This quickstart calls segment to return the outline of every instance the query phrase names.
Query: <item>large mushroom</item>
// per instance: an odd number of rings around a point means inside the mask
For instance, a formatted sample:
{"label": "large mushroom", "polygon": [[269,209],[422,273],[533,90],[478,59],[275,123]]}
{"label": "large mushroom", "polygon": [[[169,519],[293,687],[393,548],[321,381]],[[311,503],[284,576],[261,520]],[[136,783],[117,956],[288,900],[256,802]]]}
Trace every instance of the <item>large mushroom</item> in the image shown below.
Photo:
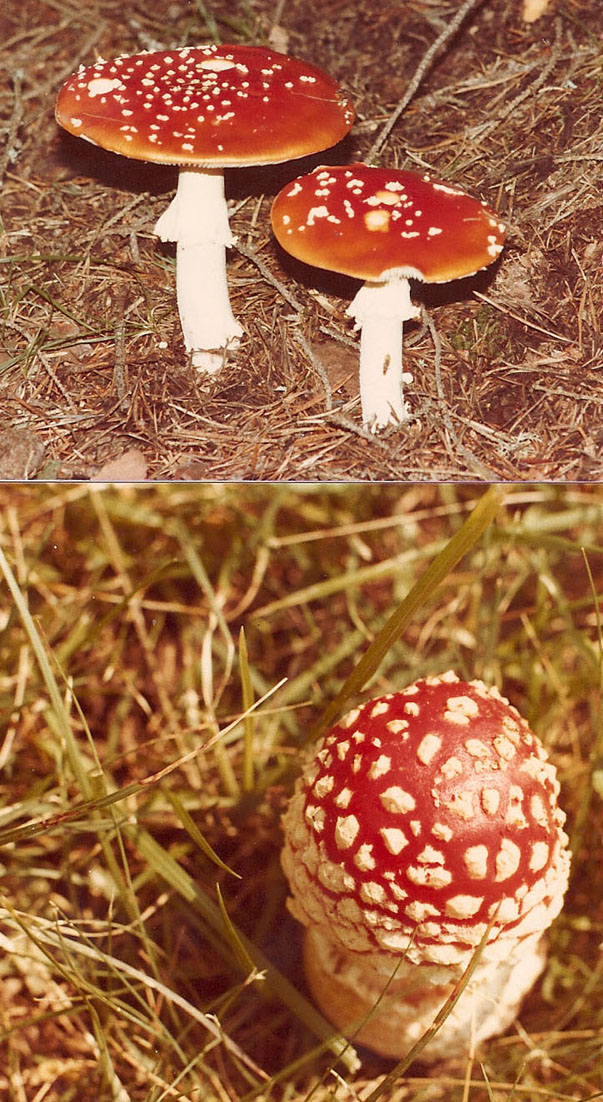
{"label": "large mushroom", "polygon": [[184,340],[195,365],[207,371],[217,370],[223,361],[223,350],[241,336],[242,330],[232,314],[226,281],[225,248],[232,244],[223,179],[223,167],[275,164],[321,151],[341,140],[352,125],[355,111],[335,81],[314,66],[262,47],[211,44],[100,60],[88,68],[82,67],[59,89],[55,118],[66,130],[101,147],[135,159],[181,165],[176,196],[154,227],[161,240],[177,241],[177,295]]}
{"label": "large mushroom", "polygon": [[402,691],[375,699],[348,713],[318,744],[297,785],[283,820],[285,840],[282,862],[291,888],[290,911],[306,928],[304,954],[307,981],[319,1007],[341,1032],[348,1032],[384,998],[355,1038],[384,1055],[400,1059],[432,1023],[486,934],[487,938],[471,979],[454,1009],[420,1058],[428,1061],[466,1055],[471,1045],[501,1032],[511,1024],[524,997],[545,965],[545,932],[560,911],[568,879],[570,857],[563,828],[565,817],[557,802],[559,784],[544,747],[521,716],[498,691],[477,680],[466,683],[450,672],[422,680]]}
{"label": "large mushroom", "polygon": [[361,331],[360,364],[360,389],[363,424],[373,431],[406,418],[407,412],[402,393],[402,323],[417,316],[417,309],[411,304],[409,278],[436,284],[475,274],[496,260],[503,247],[505,230],[494,211],[457,188],[425,174],[359,164],[320,167],[285,186],[274,199],[271,215],[274,233],[281,246],[298,260],[365,281],[347,309]]}

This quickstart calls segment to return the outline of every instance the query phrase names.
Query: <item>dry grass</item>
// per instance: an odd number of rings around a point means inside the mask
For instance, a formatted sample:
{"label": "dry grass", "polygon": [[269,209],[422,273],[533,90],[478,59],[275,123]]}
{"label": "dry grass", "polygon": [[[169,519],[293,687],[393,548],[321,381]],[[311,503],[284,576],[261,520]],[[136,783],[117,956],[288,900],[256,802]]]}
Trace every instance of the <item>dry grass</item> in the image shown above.
{"label": "dry grass", "polygon": [[[469,1065],[414,1066],[386,1081],[392,1065],[362,1050],[359,1070],[318,1047],[325,1027],[304,997],[297,926],[285,910],[286,887],[279,865],[280,815],[300,765],[300,745],[384,624],[485,494],[474,487],[80,486],[3,488],[0,539],[0,707],[2,711],[0,839],[0,1095],[9,1102],[241,1102],[252,1098],[352,1102],[369,1099],[458,1102],[590,1102],[602,1093],[602,908],[603,752],[601,600],[603,545],[603,499],[598,488],[512,487],[492,523],[435,592],[431,584],[399,639],[387,649],[367,691],[377,694],[448,666],[500,686],[542,736],[558,768],[574,855],[570,893],[552,932],[549,966],[508,1034],[483,1046]],[[239,717],[252,698],[258,709],[245,723]]]}
{"label": "dry grass", "polygon": [[204,384],[186,364],[175,307],[174,254],[150,232],[175,184],[175,171],[126,161],[59,133],[52,114],[56,89],[79,63],[122,52],[203,40],[266,41],[277,19],[283,46],[328,70],[348,88],[359,110],[352,136],[327,156],[336,161],[364,158],[406,90],[418,62],[459,8],[453,0],[407,0],[399,9],[369,0],[361,5],[313,0],[240,0],[232,4],[158,0],[151,7],[125,0],[23,0],[2,13],[0,60],[5,79],[0,101],[6,143],[0,166],[3,229],[0,375],[6,432],[0,440],[0,472],[4,477],[91,478],[112,459],[111,477],[295,480],[600,479],[602,474],[601,317],[603,307],[601,169],[603,153],[602,12],[600,0],[556,0],[536,24],[522,24],[518,0],[484,0],[426,74],[381,151],[381,163],[432,169],[496,206],[509,227],[508,246],[496,271],[443,288],[418,290],[431,324],[410,326],[406,357],[415,381],[409,395],[414,420],[399,430],[372,440],[361,431],[356,377],[358,344],[343,313],[354,288],[351,282],[294,265],[278,251],[269,231],[270,200],[286,180],[317,161],[227,174],[233,226],[242,247],[230,253],[231,298],[247,333],[239,351],[216,381]]}

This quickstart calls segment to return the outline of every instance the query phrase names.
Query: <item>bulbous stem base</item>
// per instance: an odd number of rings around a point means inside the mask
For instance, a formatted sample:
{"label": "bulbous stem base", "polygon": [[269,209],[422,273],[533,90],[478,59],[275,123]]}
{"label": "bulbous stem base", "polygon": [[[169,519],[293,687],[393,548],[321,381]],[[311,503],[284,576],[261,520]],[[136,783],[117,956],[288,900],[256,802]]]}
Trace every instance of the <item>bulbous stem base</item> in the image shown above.
{"label": "bulbous stem base", "polygon": [[[385,958],[370,954],[348,953],[335,947],[317,928],[306,929],[304,941],[304,963],[307,982],[315,1001],[325,1016],[345,1035],[384,1056],[398,1060],[404,1057],[430,1026],[462,975],[463,968],[429,964],[419,965],[400,960],[393,980],[387,985],[397,965],[395,957]],[[487,946],[465,990],[437,1033],[420,1055],[421,1062],[433,1063],[441,1059],[467,1057],[472,1045],[502,1033],[513,1021],[525,996],[543,969],[546,958],[546,942],[542,936],[532,935],[513,945],[504,959],[488,959]],[[366,1023],[356,1030],[365,1015],[370,1015]]]}

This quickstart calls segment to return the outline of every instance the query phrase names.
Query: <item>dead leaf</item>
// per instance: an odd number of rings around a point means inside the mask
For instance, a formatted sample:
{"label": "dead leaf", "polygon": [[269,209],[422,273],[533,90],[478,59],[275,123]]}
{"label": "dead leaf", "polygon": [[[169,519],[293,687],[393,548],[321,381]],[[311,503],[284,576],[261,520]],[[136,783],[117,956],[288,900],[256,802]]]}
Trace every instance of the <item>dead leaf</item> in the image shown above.
{"label": "dead leaf", "polygon": [[91,477],[90,481],[99,482],[134,482],[145,481],[147,477],[147,462],[142,452],[136,448],[132,448],[102,466],[96,474]]}
{"label": "dead leaf", "polygon": [[13,428],[0,432],[0,480],[5,481],[25,480],[33,478],[40,468],[45,454],[45,446],[33,433],[25,429]]}

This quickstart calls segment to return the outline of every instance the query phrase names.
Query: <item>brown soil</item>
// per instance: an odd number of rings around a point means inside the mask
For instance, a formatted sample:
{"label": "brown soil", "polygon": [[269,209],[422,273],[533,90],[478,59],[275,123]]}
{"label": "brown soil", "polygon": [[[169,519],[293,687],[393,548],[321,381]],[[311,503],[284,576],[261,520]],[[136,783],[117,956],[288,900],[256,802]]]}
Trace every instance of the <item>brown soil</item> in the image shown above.
{"label": "brown soil", "polygon": [[[272,197],[287,180],[317,163],[362,160],[405,92],[422,56],[459,8],[458,0],[407,0],[402,4],[309,0],[218,2],[103,0],[22,0],[0,16],[0,61],[5,78],[1,99],[0,193],[3,228],[0,369],[5,439],[0,432],[0,477],[78,478],[109,477],[293,480],[600,479],[603,473],[602,317],[603,311],[603,207],[600,184],[603,155],[603,10],[600,0],[554,0],[538,23],[523,23],[520,0],[486,0],[475,8],[429,70],[383,146],[380,163],[431,170],[495,206],[508,226],[508,244],[495,270],[443,287],[414,289],[430,323],[408,325],[405,360],[415,379],[408,391],[411,422],[374,438],[362,430],[357,389],[358,338],[344,314],[354,283],[288,262],[271,235],[268,215]],[[221,41],[270,42],[323,67],[347,87],[359,112],[352,134],[338,148],[306,162],[226,174],[234,229],[241,247],[229,253],[232,304],[246,331],[240,348],[216,379],[206,383],[187,364],[176,313],[174,251],[156,240],[151,228],[175,188],[176,170],[127,161],[60,132],[52,116],[56,90],[78,64],[114,54],[206,41],[212,37],[208,17]]]}

